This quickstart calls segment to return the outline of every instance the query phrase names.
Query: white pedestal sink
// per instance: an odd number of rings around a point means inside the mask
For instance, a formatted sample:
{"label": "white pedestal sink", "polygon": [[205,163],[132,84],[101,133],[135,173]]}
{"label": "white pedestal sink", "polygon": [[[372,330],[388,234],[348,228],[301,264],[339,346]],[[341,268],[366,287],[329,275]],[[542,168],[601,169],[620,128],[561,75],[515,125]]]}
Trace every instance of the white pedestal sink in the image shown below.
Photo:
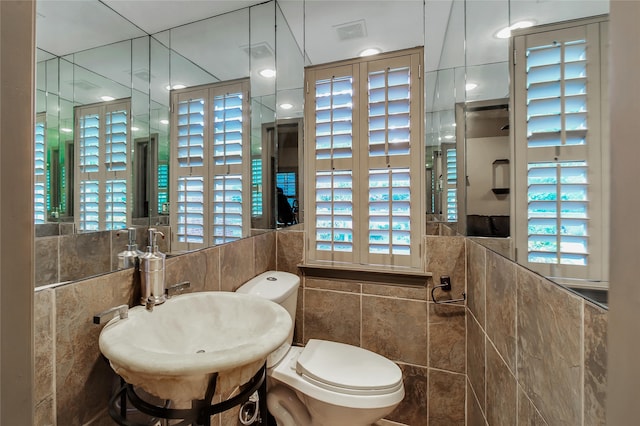
{"label": "white pedestal sink", "polygon": [[150,311],[141,306],[129,309],[128,318],[111,320],[100,333],[99,342],[100,351],[109,359],[112,369],[127,382],[163,399],[170,399],[179,403],[203,399],[212,375],[218,372],[218,386],[230,390],[234,387],[245,383],[262,367],[268,355],[284,343],[293,325],[290,316],[283,307],[265,299],[245,294],[225,292],[203,292],[180,295],[172,298]]}

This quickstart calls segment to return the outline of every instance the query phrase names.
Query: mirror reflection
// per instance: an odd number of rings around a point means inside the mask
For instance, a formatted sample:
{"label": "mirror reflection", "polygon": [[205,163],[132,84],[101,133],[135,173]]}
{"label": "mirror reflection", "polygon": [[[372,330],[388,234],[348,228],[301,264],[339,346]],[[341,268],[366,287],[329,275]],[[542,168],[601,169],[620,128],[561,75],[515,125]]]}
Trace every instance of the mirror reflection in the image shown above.
{"label": "mirror reflection", "polygon": [[[550,247],[547,231],[555,226],[559,243],[573,256],[582,249],[593,259],[598,251],[606,254],[606,208],[598,208],[603,222],[585,250],[561,233],[581,228],[577,222],[548,226],[527,215],[527,165],[515,163],[515,145],[528,136],[526,102],[523,114],[510,65],[516,36],[534,39],[551,24],[604,15],[609,10],[608,0],[554,1],[391,1],[331,3],[280,0],[259,4],[250,1],[210,2],[180,13],[166,3],[154,21],[141,19],[145,9],[139,2],[87,1],[72,8],[66,2],[38,2],[38,40],[35,195],[39,235],[81,234],[94,245],[105,244],[113,254],[126,245],[126,236],[117,228],[157,226],[193,228],[199,242],[174,237],[162,242],[164,251],[177,252],[215,244],[215,223],[206,223],[177,203],[178,183],[172,177],[192,175],[193,170],[177,171],[185,149],[196,148],[188,141],[181,154],[179,105],[188,91],[239,81],[248,81],[248,149],[242,162],[249,184],[242,188],[239,238],[261,230],[304,222],[302,142],[303,67],[356,57],[367,48],[389,51],[425,45],[425,55],[427,219],[433,229],[467,235],[532,269],[577,288],[606,289],[606,264],[594,275],[559,273],[561,267],[540,266],[529,260],[528,245]],[[79,174],[92,148],[78,117],[90,108],[103,108],[104,122],[111,119],[111,147],[97,148],[112,156],[111,168],[122,155],[126,171],[98,171],[99,179],[124,182],[128,197],[118,199],[117,185],[111,189],[97,214],[100,220],[125,216],[117,225],[98,224],[98,233],[80,225],[90,215],[87,202],[91,200]],[[75,274],[66,274],[44,255],[59,246],[55,259],[73,257],[74,253],[45,237],[37,246],[39,262],[51,268],[39,284],[80,278]],[[117,133],[119,115],[108,116],[107,106],[125,101],[127,135]],[[588,113],[607,110],[605,96],[595,104],[589,91]],[[108,269],[114,267],[113,255],[92,260]],[[588,199],[607,206],[606,193],[589,193]],[[117,153],[118,136],[126,140],[128,151]],[[72,22],[76,13],[82,13],[87,25],[79,26]],[[189,141],[200,136],[189,121]],[[601,133],[606,136],[606,117],[602,117]],[[570,159],[569,150],[562,150],[562,158]],[[571,175],[579,179],[578,164]],[[537,163],[560,163],[560,158]],[[606,70],[606,49],[601,69]],[[94,181],[95,171],[84,180]],[[607,35],[604,23],[598,32]],[[73,35],[63,28],[74,28]]]}

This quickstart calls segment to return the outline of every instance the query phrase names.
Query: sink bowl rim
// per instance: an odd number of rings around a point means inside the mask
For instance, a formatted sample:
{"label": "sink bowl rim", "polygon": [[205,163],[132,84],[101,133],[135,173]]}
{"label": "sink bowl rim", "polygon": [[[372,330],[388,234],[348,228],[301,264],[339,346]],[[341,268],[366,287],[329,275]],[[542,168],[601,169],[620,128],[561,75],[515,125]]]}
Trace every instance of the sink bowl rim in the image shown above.
{"label": "sink bowl rim", "polygon": [[[100,331],[99,342],[100,350],[116,370],[121,368],[137,375],[178,377],[218,373],[238,368],[263,360],[272,352],[285,342],[292,327],[292,323],[289,313],[281,306],[271,301],[252,295],[221,291],[206,291],[179,295],[167,300],[164,304],[156,307],[150,312],[140,305],[129,309],[129,317],[125,319],[114,318]],[[236,302],[253,304],[246,309],[262,307],[274,313],[274,322],[267,332],[253,338],[249,344],[240,345],[234,348],[228,348],[201,353],[163,353],[155,349],[148,349],[114,338],[123,335],[122,327],[134,326],[141,321],[153,321],[152,315],[162,314],[163,308],[179,303],[183,304],[192,298],[213,297],[221,303],[232,303]]]}

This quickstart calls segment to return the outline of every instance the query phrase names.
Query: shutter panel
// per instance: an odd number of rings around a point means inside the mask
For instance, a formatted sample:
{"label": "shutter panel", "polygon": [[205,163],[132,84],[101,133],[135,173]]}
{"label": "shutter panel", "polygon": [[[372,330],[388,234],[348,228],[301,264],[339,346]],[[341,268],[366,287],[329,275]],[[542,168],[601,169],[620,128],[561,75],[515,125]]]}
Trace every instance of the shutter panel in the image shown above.
{"label": "shutter panel", "polygon": [[46,186],[46,154],[45,131],[46,127],[44,114],[36,117],[35,133],[34,166],[34,214],[35,224],[40,224],[45,223],[47,217]]}

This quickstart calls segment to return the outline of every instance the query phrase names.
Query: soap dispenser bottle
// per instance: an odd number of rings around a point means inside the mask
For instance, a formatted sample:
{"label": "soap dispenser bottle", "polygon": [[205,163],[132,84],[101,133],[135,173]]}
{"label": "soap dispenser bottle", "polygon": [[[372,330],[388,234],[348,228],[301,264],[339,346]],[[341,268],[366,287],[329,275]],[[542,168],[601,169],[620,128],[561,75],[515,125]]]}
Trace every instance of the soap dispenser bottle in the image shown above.
{"label": "soap dispenser bottle", "polygon": [[141,288],[142,289],[141,298],[141,303],[145,305],[149,304],[156,305],[163,303],[166,299],[165,292],[165,254],[159,252],[156,239],[158,235],[165,237],[163,233],[154,228],[148,228],[148,242],[147,251],[140,256]]}
{"label": "soap dispenser bottle", "polygon": [[118,269],[124,269],[137,266],[138,259],[142,252],[138,250],[136,240],[136,228],[131,227],[127,229],[128,233],[128,243],[126,249],[118,254]]}

